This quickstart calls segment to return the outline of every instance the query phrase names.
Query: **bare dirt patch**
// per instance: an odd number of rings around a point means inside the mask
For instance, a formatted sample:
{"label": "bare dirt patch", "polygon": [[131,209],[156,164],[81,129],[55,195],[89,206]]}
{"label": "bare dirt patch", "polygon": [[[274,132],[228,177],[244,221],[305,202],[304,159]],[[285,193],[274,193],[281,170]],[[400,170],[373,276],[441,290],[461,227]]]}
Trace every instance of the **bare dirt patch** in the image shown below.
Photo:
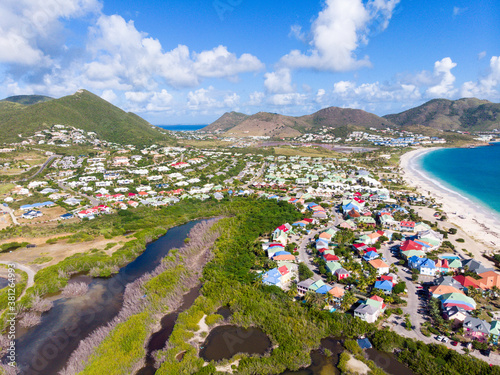
{"label": "bare dirt patch", "polygon": [[364,363],[363,362],[358,360],[352,356],[351,355],[349,360],[346,364],[346,368],[353,373],[361,375],[366,375],[369,371],[370,373],[370,368]]}
{"label": "bare dirt patch", "polygon": [[[106,239],[102,235],[91,241],[76,243],[67,243],[67,240],[61,240],[54,244],[47,244],[46,241],[51,238],[56,238],[62,235],[48,237],[31,239],[29,242],[38,246],[31,248],[21,248],[11,253],[0,254],[0,260],[5,261],[15,261],[24,264],[29,264],[35,261],[35,259],[42,257],[52,257],[51,261],[41,264],[31,264],[30,266],[35,270],[39,270],[48,266],[56,264],[68,257],[77,253],[82,253],[94,249],[104,250],[108,243],[118,243],[113,248],[106,251],[109,256],[115,251],[120,248],[121,244],[131,240],[131,238],[121,236],[110,239]],[[19,239],[12,239],[3,242],[9,242],[16,241],[20,242],[27,240],[19,237]]]}

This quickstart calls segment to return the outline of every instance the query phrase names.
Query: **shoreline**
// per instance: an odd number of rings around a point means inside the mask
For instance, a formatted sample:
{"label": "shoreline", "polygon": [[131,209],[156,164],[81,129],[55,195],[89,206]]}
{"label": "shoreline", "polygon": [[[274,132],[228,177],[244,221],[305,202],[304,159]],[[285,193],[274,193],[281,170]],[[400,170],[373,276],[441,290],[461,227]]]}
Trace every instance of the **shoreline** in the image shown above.
{"label": "shoreline", "polygon": [[[403,170],[403,178],[410,186],[414,187],[424,196],[435,198],[436,202],[442,204],[442,210],[446,214],[448,222],[452,223],[462,230],[473,239],[476,244],[475,249],[467,249],[476,255],[483,255],[492,251],[496,251],[500,250],[500,220],[497,213],[492,209],[470,199],[452,188],[448,188],[429,175],[419,166],[418,161],[423,156],[428,153],[443,148],[441,147],[433,147],[431,148],[421,148],[410,151],[401,156],[400,162],[400,166]],[[462,219],[458,216],[466,216]],[[487,249],[480,249],[485,246]]]}

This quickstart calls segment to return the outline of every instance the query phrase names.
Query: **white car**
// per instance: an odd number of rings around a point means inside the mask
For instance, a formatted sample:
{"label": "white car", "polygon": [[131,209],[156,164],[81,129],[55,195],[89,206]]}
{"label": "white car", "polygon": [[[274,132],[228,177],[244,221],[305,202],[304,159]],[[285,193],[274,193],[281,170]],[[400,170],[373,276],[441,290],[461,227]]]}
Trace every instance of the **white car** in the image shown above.
{"label": "white car", "polygon": [[448,343],[449,339],[446,337],[442,337],[442,340],[441,341],[445,343]]}

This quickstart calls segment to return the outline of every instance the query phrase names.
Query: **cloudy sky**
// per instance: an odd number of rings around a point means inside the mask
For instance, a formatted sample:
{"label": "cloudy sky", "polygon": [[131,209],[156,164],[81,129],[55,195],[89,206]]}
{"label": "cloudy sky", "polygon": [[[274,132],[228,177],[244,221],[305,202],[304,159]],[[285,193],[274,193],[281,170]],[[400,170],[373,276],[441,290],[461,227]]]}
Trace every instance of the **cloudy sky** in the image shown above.
{"label": "cloudy sky", "polygon": [[456,1],[388,0],[280,0],[151,0],[135,1],[109,0],[1,0],[0,6],[0,96],[39,94],[60,97],[84,88],[128,111],[133,111],[154,124],[203,124],[212,122],[225,112],[235,110],[249,114],[265,111],[294,115],[307,114],[328,106],[359,108],[381,115],[399,112],[434,98],[478,97],[500,103],[500,2],[496,0]]}

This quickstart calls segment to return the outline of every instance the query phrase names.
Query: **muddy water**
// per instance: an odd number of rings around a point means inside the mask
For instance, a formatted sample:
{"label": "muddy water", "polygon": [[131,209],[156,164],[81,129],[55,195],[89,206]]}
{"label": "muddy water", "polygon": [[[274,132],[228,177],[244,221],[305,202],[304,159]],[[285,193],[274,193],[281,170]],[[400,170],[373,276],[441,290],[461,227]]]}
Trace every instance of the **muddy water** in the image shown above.
{"label": "muddy water", "polygon": [[219,361],[223,359],[229,359],[238,353],[242,353],[264,355],[271,347],[271,342],[269,338],[261,329],[252,327],[247,329],[233,325],[225,325],[214,328],[210,333],[204,343],[200,352],[200,357],[207,361]]}
{"label": "muddy water", "polygon": [[147,349],[146,364],[143,368],[136,373],[136,375],[154,375],[156,371],[152,354],[154,351],[163,349],[173,331],[175,325],[179,314],[190,308],[200,293],[201,285],[198,285],[190,290],[183,298],[183,302],[179,309],[164,316],[161,321],[161,329],[153,334],[150,338]]}
{"label": "muddy water", "polygon": [[17,361],[22,374],[55,375],[63,368],[72,352],[76,349],[80,341],[86,337],[97,328],[107,323],[114,318],[122,307],[125,286],[148,272],[152,271],[168,253],[170,249],[181,247],[189,231],[198,221],[194,221],[187,224],[170,229],[165,235],[147,246],[145,251],[132,262],[120,269],[119,273],[108,279],[95,279],[90,283],[88,292],[84,296],[69,298],[61,298],[54,301],[54,307],[48,312],[43,314],[41,324],[24,332],[18,331],[17,344]]}
{"label": "muddy water", "polygon": [[0,277],[0,289],[2,289],[6,287],[9,283],[7,278]]}
{"label": "muddy water", "polygon": [[[335,375],[340,373],[336,366],[338,364],[340,354],[345,350],[342,345],[340,339],[327,338],[321,341],[321,349],[317,350],[311,352],[311,357],[312,363],[309,367],[295,371],[286,371],[280,375]],[[398,361],[393,354],[382,352],[375,349],[368,349],[364,351],[364,356],[375,363],[376,366],[382,369],[389,375],[416,375],[407,367]],[[327,349],[333,354],[330,356],[326,356],[323,349]]]}

